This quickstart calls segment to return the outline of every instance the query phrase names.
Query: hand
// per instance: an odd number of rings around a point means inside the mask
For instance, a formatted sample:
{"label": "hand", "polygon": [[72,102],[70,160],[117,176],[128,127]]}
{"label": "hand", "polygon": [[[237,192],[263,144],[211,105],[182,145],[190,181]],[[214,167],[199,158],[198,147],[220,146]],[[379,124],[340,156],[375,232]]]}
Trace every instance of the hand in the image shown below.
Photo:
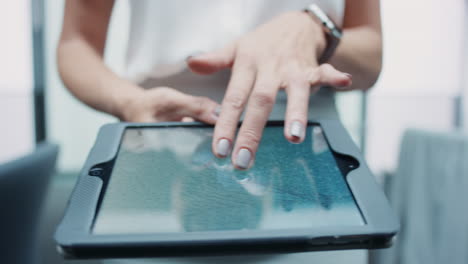
{"label": "hand", "polygon": [[[276,95],[279,89],[285,89],[288,96],[285,124],[284,135],[290,142],[299,143],[304,140],[307,118],[309,97],[312,92],[316,91],[319,85],[328,85],[340,87],[347,87],[351,85],[351,76],[338,71],[328,64],[323,64],[319,66],[317,61],[325,46],[324,33],[320,26],[304,12],[290,12],[279,16],[237,40],[223,49],[193,57],[188,60],[188,64],[192,71],[201,74],[210,74],[225,68],[232,68],[232,75],[222,105],[221,113],[216,125],[212,145],[212,149],[217,157],[226,157],[233,148],[232,161],[235,167],[239,169],[246,169],[252,165],[261,137],[264,127],[275,102]],[[246,105],[247,107],[243,123],[238,133],[235,146],[232,148],[239,119]],[[311,92],[311,86],[316,88]]]}
{"label": "hand", "polygon": [[128,122],[153,122],[176,121],[182,121],[187,118],[192,118],[195,120],[214,125],[217,120],[220,106],[215,102],[208,98],[188,95],[171,88],[163,87],[159,87],[146,90],[139,89],[138,92],[134,92],[124,103],[120,105],[121,119]]}

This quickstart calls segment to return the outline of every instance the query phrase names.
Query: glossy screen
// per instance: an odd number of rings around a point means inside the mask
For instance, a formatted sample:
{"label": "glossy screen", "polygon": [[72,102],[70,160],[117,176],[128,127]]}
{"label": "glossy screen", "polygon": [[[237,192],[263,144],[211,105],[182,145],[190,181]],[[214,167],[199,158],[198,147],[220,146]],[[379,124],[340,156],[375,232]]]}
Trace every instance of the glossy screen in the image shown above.
{"label": "glossy screen", "polygon": [[253,167],[245,172],[233,169],[229,158],[223,159],[216,158],[211,152],[212,128],[202,127],[175,127],[129,128],[125,131],[119,151],[93,230],[94,234],[130,234],[230,230],[262,230],[308,228],[318,228],[328,226],[352,226],[365,224],[344,178],[337,165],[320,127],[310,125],[307,130],[305,142],[298,144],[291,144],[283,137],[283,126],[270,126],[265,129],[262,141]]}

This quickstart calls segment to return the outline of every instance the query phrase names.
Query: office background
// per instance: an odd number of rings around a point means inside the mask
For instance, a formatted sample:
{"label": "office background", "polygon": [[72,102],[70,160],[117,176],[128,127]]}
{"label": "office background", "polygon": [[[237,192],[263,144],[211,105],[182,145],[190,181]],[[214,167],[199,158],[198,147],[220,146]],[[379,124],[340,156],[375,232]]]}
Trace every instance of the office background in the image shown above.
{"label": "office background", "polygon": [[[394,172],[397,166],[400,143],[404,131],[409,128],[416,128],[440,131],[468,131],[468,81],[467,77],[468,69],[468,34],[467,1],[461,0],[444,1],[440,0],[382,0],[381,5],[384,39],[384,66],[379,81],[371,91],[366,94],[355,92],[340,95],[338,99],[339,109],[343,122],[357,143],[362,147],[371,168],[380,180],[384,174]],[[77,101],[63,86],[57,73],[55,51],[60,31],[64,0],[18,0],[2,2],[0,10],[0,107],[0,162],[10,160],[30,151],[38,140],[45,139],[58,143],[61,148],[57,175],[53,181],[68,181],[73,182],[93,143],[98,129],[102,124],[117,121],[113,117],[97,112]],[[106,63],[118,73],[123,73],[129,17],[128,1],[117,0],[109,31],[108,43],[112,43],[105,51]]]}

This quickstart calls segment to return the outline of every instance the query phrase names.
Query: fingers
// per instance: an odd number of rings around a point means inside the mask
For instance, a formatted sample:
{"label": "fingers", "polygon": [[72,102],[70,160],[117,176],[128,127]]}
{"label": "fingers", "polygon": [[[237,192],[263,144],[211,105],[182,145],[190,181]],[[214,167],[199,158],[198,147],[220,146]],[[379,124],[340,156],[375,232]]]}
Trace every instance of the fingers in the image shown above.
{"label": "fingers", "polygon": [[[299,143],[303,141],[306,133],[307,119],[311,86],[328,85],[341,88],[350,86],[352,81],[350,75],[338,71],[330,65],[326,64],[316,67],[305,69],[295,69],[296,74],[290,74],[284,79],[292,81],[286,82],[274,81],[277,76],[274,70],[258,70],[236,58],[236,62],[226,94],[223,101],[221,114],[216,124],[212,145],[213,153],[219,157],[225,157],[229,155],[232,148],[232,162],[237,169],[246,169],[252,166],[261,138],[264,128],[275,102],[276,95],[279,88],[284,85],[288,94],[288,101],[285,120],[285,136],[290,142]],[[247,101],[248,105],[243,123],[238,133],[235,146],[232,147],[238,122]]]}
{"label": "fingers", "polygon": [[182,122],[187,123],[191,122],[195,122],[195,119],[191,117],[183,117],[181,121]]}
{"label": "fingers", "polygon": [[338,89],[345,89],[351,86],[352,82],[352,78],[350,74],[344,73],[335,69],[332,65],[328,64],[323,64],[318,67],[309,68],[306,72],[307,77],[311,86],[323,85],[327,85],[335,87]]}
{"label": "fingers", "polygon": [[319,86],[326,85],[335,87],[338,89],[346,89],[351,86],[352,82],[351,75],[339,71],[329,64],[322,64],[322,65],[305,70],[305,79],[303,74],[288,75],[296,77],[289,78],[291,81],[287,85],[286,90],[288,97],[286,113],[284,134],[287,140],[293,143],[301,143],[304,139],[307,125],[310,91],[311,86]]}
{"label": "fingers", "polygon": [[218,116],[220,105],[214,101],[206,97],[194,96],[188,95],[180,92],[178,103],[177,103],[179,107],[178,114],[184,117],[182,121],[188,122],[196,120],[209,124],[215,124],[218,118]]}
{"label": "fingers", "polygon": [[191,57],[187,60],[187,64],[190,69],[194,72],[200,74],[211,74],[226,68],[230,68],[233,64],[235,53],[235,42],[221,49],[211,52],[206,53],[197,56]]}
{"label": "fingers", "polygon": [[199,121],[210,124],[215,124],[218,118],[216,109],[219,107],[219,104],[212,100],[206,97],[190,96],[192,97],[185,107],[187,117],[191,117]]}
{"label": "fingers", "polygon": [[287,97],[287,104],[285,120],[284,131],[285,138],[289,141],[293,143],[299,143],[303,141],[305,137],[305,128],[306,130],[308,112],[310,91],[310,85],[307,81],[303,81],[295,80],[294,82],[290,83],[288,87],[286,87]]}
{"label": "fingers", "polygon": [[235,146],[233,150],[232,161],[235,167],[239,169],[247,169],[253,164],[254,158],[261,140],[264,128],[275,102],[276,95],[279,88],[279,82],[277,82],[273,79],[273,74],[268,74],[264,72],[260,72],[257,76],[256,82],[248,101],[245,118],[238,133]]}
{"label": "fingers", "polygon": [[251,90],[255,81],[256,71],[254,67],[248,62],[238,59],[234,66],[230,81],[224,98],[222,104],[221,112],[216,124],[213,137],[212,148],[214,154],[218,157],[225,157],[229,155],[234,139],[240,117],[243,111]]}

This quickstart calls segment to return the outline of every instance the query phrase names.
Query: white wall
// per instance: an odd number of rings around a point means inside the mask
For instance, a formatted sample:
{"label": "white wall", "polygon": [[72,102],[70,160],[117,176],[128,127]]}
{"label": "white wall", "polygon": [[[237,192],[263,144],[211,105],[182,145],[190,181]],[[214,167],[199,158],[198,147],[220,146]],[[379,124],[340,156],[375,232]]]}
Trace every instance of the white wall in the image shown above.
{"label": "white wall", "polygon": [[[462,106],[462,120],[463,130],[468,134],[468,48],[465,48],[463,52],[464,63],[461,69],[463,78],[462,83],[462,87],[463,91],[462,100],[463,101]],[[468,47],[468,7],[467,2],[465,2],[464,15],[464,22],[463,20],[464,28],[464,39],[463,44],[462,42],[463,47]]]}
{"label": "white wall", "polygon": [[30,0],[19,0],[17,1],[3,1],[0,10],[0,32],[2,37],[0,43],[0,163],[10,160],[28,152],[34,147],[34,135],[33,104],[32,94],[33,88],[32,51],[32,33]]}
{"label": "white wall", "polygon": [[[46,16],[46,56],[47,78],[47,125],[48,135],[50,140],[60,143],[61,150],[58,166],[59,170],[66,171],[75,171],[80,169],[84,162],[88,153],[92,146],[100,126],[103,124],[117,121],[112,117],[93,110],[80,102],[71,95],[62,84],[57,72],[55,51],[61,28],[63,16],[64,1],[50,0],[45,1]],[[128,27],[128,16],[127,1],[117,1],[109,30],[108,41],[114,43],[111,49],[106,49],[106,63],[117,72],[122,72],[124,64],[125,45],[127,37]]]}
{"label": "white wall", "polygon": [[464,17],[465,0],[446,1],[442,0],[386,0],[382,1],[384,40],[384,63],[382,75],[376,87],[369,93],[367,138],[367,159],[374,172],[390,171],[394,170],[396,166],[401,136],[406,128],[420,128],[434,130],[453,130],[454,118],[454,98],[462,93],[462,67],[465,58],[463,56]]}

